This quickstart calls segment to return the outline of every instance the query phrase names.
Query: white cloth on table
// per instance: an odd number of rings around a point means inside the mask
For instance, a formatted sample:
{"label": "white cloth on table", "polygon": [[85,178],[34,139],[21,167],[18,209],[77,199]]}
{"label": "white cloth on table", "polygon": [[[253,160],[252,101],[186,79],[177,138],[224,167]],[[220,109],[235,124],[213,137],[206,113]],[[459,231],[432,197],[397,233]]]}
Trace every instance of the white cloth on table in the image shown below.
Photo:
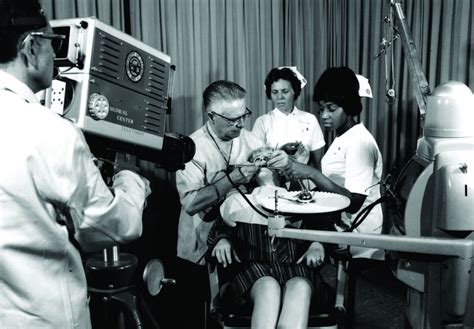
{"label": "white cloth on table", "polygon": [[[251,207],[249,203],[245,200],[243,196],[238,193],[234,193],[227,198],[220,207],[220,213],[222,217],[225,221],[238,222],[242,222],[251,224],[268,225],[268,220]],[[253,190],[251,194],[245,194],[248,200],[259,210],[264,214],[268,214],[259,204],[258,195],[262,188],[271,188],[269,187],[258,187]],[[268,193],[264,194],[268,196]]]}
{"label": "white cloth on table", "polygon": [[[325,213],[337,211],[344,209],[349,205],[350,201],[347,197],[333,193],[325,192],[313,192],[313,202],[305,203],[298,202],[298,192],[292,191],[288,191],[282,187],[270,186],[261,186],[254,189],[251,194],[245,194],[245,197],[238,193],[234,193],[227,198],[220,207],[220,213],[225,222],[240,222],[252,224],[267,225],[268,223],[266,216],[272,216],[276,207],[280,215],[284,214],[287,218],[296,217],[306,214],[312,214]],[[279,195],[275,202],[275,193]]]}
{"label": "white cloth on table", "polygon": [[[227,198],[220,207],[220,213],[225,223],[226,222],[237,222],[258,225],[269,225],[268,218],[262,215],[272,216],[272,212],[264,209],[261,205],[262,198],[267,198],[273,196],[276,190],[280,195],[287,192],[285,188],[273,186],[261,186],[256,188],[249,194],[245,194],[246,200],[240,193],[234,193],[228,196]],[[292,221],[289,220],[295,215],[287,214],[284,215],[280,214],[285,220],[286,227],[296,228],[300,228],[302,220]],[[260,213],[253,208],[254,207],[260,211]],[[253,207],[248,203],[250,202],[253,206]]]}

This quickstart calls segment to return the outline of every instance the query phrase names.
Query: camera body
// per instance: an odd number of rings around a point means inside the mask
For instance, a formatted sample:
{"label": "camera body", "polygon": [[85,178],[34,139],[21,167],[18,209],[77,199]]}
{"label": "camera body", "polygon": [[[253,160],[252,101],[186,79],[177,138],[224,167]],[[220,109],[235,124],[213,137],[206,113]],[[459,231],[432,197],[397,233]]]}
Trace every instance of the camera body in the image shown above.
{"label": "camera body", "polygon": [[115,158],[117,152],[130,154],[137,158],[154,162],[158,164],[168,162],[167,169],[180,169],[194,154],[192,140],[178,134],[165,134],[166,116],[170,113],[171,95],[173,85],[174,67],[169,56],[93,17],[56,20],[51,21],[53,32],[67,36],[56,55],[55,64],[59,72],[52,85],[45,95],[45,105],[76,124],[84,133],[93,153],[96,157]]}

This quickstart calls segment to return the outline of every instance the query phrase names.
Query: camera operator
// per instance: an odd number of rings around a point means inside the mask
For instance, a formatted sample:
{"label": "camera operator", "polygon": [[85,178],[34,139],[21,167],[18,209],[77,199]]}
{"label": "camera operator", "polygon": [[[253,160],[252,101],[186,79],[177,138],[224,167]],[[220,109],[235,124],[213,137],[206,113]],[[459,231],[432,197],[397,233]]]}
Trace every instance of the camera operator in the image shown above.
{"label": "camera operator", "polygon": [[64,36],[54,34],[44,15],[38,0],[0,0],[0,155],[0,327],[5,329],[20,328],[91,328],[88,305],[86,280],[79,251],[91,252],[139,238],[142,230],[142,214],[145,198],[150,194],[149,181],[130,171],[122,171],[115,175],[111,191],[103,180],[81,131],[70,122],[40,105],[34,93],[49,87],[52,81],[54,53],[53,49]]}

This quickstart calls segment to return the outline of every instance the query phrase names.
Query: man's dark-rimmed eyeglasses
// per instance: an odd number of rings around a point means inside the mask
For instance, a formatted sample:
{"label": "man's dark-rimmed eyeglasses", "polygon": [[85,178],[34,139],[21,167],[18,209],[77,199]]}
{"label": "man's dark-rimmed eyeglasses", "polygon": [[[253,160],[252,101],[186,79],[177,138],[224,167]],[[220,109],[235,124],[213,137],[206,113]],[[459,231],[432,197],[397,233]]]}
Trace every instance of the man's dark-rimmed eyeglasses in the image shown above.
{"label": "man's dark-rimmed eyeglasses", "polygon": [[251,116],[252,112],[249,108],[246,108],[246,112],[241,116],[234,118],[229,118],[220,114],[217,113],[213,111],[212,110],[211,114],[215,115],[223,119],[230,125],[236,125],[242,122],[242,123],[246,121]]}
{"label": "man's dark-rimmed eyeglasses", "polygon": [[60,49],[62,45],[63,40],[66,40],[66,36],[65,35],[46,32],[30,32],[25,38],[22,42],[21,47],[21,48],[27,43],[29,38],[36,37],[47,39],[51,40],[51,45],[55,53],[57,53]]}

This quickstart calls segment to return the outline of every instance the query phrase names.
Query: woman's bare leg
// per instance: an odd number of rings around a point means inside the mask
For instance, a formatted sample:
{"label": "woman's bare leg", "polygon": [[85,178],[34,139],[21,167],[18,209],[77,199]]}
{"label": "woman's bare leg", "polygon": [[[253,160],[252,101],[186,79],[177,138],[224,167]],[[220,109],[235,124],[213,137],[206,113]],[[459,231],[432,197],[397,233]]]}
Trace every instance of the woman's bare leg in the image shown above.
{"label": "woman's bare leg", "polygon": [[250,295],[253,302],[253,307],[251,324],[251,328],[265,329],[268,328],[274,329],[276,325],[280,308],[281,290],[279,283],[272,277],[267,276],[258,279],[252,286]]}
{"label": "woman's bare leg", "polygon": [[285,285],[282,308],[278,322],[277,328],[281,329],[288,328],[295,329],[302,328],[307,328],[312,291],[312,285],[307,279],[300,277],[296,277],[289,280]]}

